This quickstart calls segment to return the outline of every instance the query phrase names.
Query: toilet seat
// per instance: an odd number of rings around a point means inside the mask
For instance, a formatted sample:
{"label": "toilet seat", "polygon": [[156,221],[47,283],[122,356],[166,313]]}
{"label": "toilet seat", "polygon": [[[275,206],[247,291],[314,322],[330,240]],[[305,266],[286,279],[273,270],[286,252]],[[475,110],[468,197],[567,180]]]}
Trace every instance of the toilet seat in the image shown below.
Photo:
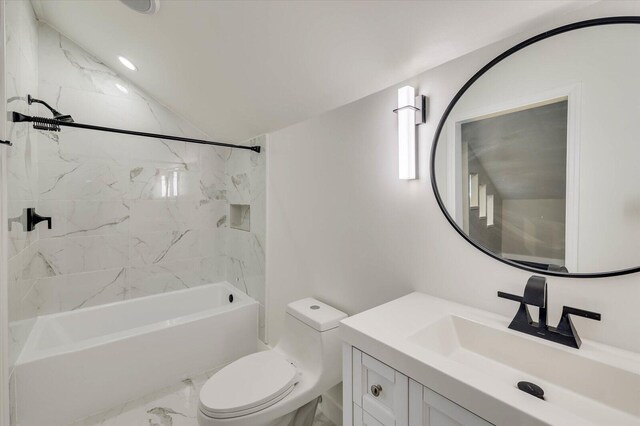
{"label": "toilet seat", "polygon": [[254,413],[264,409],[285,398],[293,389],[298,381],[297,370],[294,365],[277,352],[270,350],[256,353],[246,356],[226,366],[211,377],[202,388],[200,394],[200,410],[209,417],[222,419],[242,416]]}

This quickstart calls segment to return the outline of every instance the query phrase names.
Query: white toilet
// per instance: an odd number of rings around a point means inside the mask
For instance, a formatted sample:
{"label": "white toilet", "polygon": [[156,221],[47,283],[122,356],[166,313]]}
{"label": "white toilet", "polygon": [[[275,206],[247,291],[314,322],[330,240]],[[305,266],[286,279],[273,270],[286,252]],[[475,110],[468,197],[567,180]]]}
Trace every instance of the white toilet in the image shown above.
{"label": "white toilet", "polygon": [[199,426],[268,426],[286,424],[295,414],[295,410],[310,402],[341,381],[341,343],[338,337],[338,326],[340,321],[348,316],[344,313],[311,297],[288,304],[282,338],[272,350],[255,353],[244,357],[226,366],[211,377],[201,389],[198,416]]}

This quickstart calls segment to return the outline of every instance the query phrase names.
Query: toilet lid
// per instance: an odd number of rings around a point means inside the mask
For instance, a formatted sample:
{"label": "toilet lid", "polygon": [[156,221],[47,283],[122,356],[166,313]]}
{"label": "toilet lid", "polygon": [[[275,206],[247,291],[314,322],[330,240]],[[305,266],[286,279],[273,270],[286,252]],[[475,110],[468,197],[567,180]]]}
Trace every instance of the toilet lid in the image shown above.
{"label": "toilet lid", "polygon": [[200,394],[200,409],[212,417],[228,417],[248,414],[265,408],[279,401],[291,391],[298,380],[296,368],[280,354],[272,350],[256,353],[246,356],[228,365],[213,375],[202,388]]}

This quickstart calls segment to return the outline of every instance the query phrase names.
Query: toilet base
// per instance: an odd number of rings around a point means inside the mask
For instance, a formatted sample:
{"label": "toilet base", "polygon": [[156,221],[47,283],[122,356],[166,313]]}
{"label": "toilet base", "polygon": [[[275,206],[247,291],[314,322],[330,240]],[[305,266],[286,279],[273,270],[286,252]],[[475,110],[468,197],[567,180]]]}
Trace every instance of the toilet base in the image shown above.
{"label": "toilet base", "polygon": [[[271,421],[267,421],[263,423],[259,421],[252,423],[252,426],[312,426],[320,399],[320,396],[294,411]],[[198,411],[198,424],[201,426],[240,426],[245,424],[242,417],[238,417],[229,419],[216,419],[206,416],[200,411]]]}
{"label": "toilet base", "polygon": [[296,412],[292,412],[282,417],[272,421],[267,424],[266,426],[292,426],[292,423],[294,419],[295,415]]}

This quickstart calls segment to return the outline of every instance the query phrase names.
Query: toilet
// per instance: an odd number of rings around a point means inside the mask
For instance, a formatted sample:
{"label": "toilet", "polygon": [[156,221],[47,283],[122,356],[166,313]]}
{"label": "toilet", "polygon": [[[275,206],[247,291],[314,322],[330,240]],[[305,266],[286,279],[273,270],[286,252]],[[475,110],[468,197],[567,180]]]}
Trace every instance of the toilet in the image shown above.
{"label": "toilet", "polygon": [[297,409],[312,401],[332,387],[341,382],[341,342],[338,336],[338,324],[348,315],[311,297],[290,303],[287,307],[282,338],[273,349],[248,355],[228,365],[213,375],[201,388],[198,415],[199,426],[273,426],[287,425],[294,416]]}

